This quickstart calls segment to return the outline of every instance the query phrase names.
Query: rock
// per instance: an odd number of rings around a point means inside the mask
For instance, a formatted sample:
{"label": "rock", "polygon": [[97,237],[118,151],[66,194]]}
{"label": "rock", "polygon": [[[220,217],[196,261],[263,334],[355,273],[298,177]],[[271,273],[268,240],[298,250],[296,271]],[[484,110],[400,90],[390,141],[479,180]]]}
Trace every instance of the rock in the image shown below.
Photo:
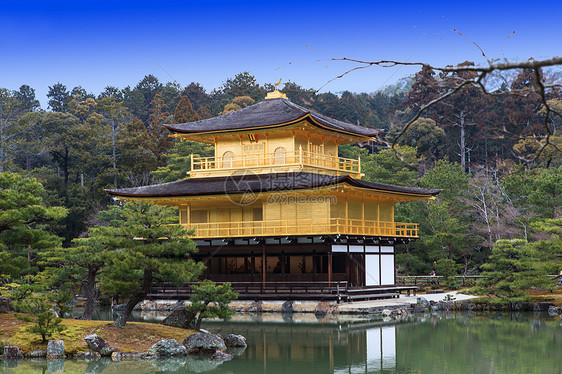
{"label": "rock", "polygon": [[20,350],[18,346],[4,346],[4,359],[9,360],[18,359],[22,359],[23,357]]}
{"label": "rock", "polygon": [[250,313],[260,313],[262,310],[262,301],[255,301],[247,308],[247,312]]}
{"label": "rock", "polygon": [[13,311],[13,309],[11,305],[11,301],[9,298],[0,296],[0,313],[5,313]]}
{"label": "rock", "polygon": [[413,312],[416,313],[425,313],[428,309],[421,305],[415,305],[414,308]]}
{"label": "rock", "polygon": [[162,322],[163,325],[187,329],[194,329],[196,313],[191,312],[184,306],[179,306],[172,311]]}
{"label": "rock", "polygon": [[107,342],[96,334],[92,334],[87,336],[84,338],[90,349],[96,352],[100,353],[101,356],[110,356],[115,350],[115,348],[107,343]]}
{"label": "rock", "polygon": [[91,351],[87,351],[85,352],[81,352],[77,354],[75,358],[78,360],[89,361],[97,360],[101,358],[102,357],[100,353],[99,352]]}
{"label": "rock", "polygon": [[328,303],[324,302],[319,302],[315,308],[314,313],[317,318],[322,318],[326,316],[330,310],[330,306]]}
{"label": "rock", "polygon": [[[60,359],[65,358],[64,349],[64,341],[59,339],[54,339],[56,340],[49,340],[47,348],[47,353],[46,358],[49,359]],[[63,365],[64,367],[64,362]]]}
{"label": "rock", "polygon": [[148,356],[147,352],[136,351],[133,351],[129,352],[112,352],[111,357],[112,361],[138,361],[143,359],[147,356]]}
{"label": "rock", "polygon": [[383,309],[385,310],[382,310],[381,314],[383,315],[381,316],[389,317],[387,316],[392,316],[392,311],[388,309]]}
{"label": "rock", "polygon": [[153,345],[147,352],[148,355],[160,357],[165,357],[184,356],[188,353],[186,347],[173,338],[168,340],[162,340]]}
{"label": "rock", "polygon": [[47,351],[45,350],[34,350],[36,351],[31,351],[28,355],[28,357],[33,358],[45,358],[47,355]]}
{"label": "rock", "polygon": [[418,297],[417,300],[417,304],[415,305],[423,307],[425,309],[429,309],[431,305],[429,301],[426,299],[422,297]]}
{"label": "rock", "polygon": [[548,310],[548,314],[551,316],[559,315],[560,313],[560,308],[554,306],[550,306]]}
{"label": "rock", "polygon": [[227,348],[228,347],[247,347],[246,339],[245,337],[241,335],[229,334],[224,337],[223,340]]}
{"label": "rock", "polygon": [[188,354],[207,354],[212,355],[218,350],[222,351],[226,350],[226,346],[224,342],[221,338],[217,336],[212,334],[202,333],[197,333],[187,337],[182,343],[186,348]]}
{"label": "rock", "polygon": [[293,303],[293,301],[286,301],[282,304],[281,309],[281,313],[286,314],[290,314],[294,312]]}

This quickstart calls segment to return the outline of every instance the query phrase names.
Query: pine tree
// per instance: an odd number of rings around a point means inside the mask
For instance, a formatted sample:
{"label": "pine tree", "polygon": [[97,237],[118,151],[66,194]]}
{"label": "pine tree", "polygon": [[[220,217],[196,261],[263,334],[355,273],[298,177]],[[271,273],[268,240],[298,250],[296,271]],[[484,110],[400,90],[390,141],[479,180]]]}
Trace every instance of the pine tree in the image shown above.
{"label": "pine tree", "polygon": [[135,306],[146,298],[154,282],[170,282],[176,285],[195,280],[202,272],[204,265],[193,260],[188,256],[196,251],[196,246],[187,236],[191,233],[177,223],[177,214],[173,208],[142,202],[131,201],[125,204],[124,208],[112,207],[110,214],[114,215],[112,222],[107,226],[98,226],[92,229],[92,235],[98,238],[107,248],[106,260],[108,264],[102,278],[102,290],[113,295],[119,294],[129,298],[121,314],[114,322],[113,326],[124,326]]}

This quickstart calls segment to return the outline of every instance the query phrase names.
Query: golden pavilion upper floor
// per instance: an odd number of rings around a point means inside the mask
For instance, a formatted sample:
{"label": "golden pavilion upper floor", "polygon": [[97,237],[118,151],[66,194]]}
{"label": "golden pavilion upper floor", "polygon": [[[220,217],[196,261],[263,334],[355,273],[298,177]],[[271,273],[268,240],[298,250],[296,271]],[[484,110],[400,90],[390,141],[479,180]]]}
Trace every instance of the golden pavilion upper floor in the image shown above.
{"label": "golden pavilion upper floor", "polygon": [[303,172],[293,173],[256,174],[251,173],[224,177],[194,178],[157,185],[107,191],[122,199],[142,199],[179,208],[180,223],[195,230],[194,238],[225,238],[324,235],[354,235],[378,237],[393,237],[414,238],[418,236],[417,223],[394,222],[394,203],[432,198],[441,190],[395,186],[358,180],[348,176],[335,176]]}

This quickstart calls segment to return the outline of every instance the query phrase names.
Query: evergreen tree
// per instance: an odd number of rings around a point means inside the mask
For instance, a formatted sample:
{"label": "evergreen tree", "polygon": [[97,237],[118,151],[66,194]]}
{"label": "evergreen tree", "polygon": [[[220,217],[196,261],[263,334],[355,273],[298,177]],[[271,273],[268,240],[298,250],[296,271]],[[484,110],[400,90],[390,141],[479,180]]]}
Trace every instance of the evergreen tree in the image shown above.
{"label": "evergreen tree", "polygon": [[193,108],[191,102],[187,95],[183,95],[180,100],[174,111],[174,123],[178,124],[181,123],[185,123],[199,121],[201,118],[197,112]]}
{"label": "evergreen tree", "polygon": [[102,277],[102,289],[113,295],[119,294],[129,298],[121,314],[114,322],[113,326],[124,326],[135,306],[146,298],[154,282],[170,282],[176,285],[195,280],[201,273],[203,269],[203,264],[197,263],[188,257],[196,251],[196,246],[187,236],[191,233],[178,224],[177,214],[173,208],[141,202],[130,201],[123,208],[113,207],[111,213],[115,217],[108,226],[95,226],[92,235],[99,239],[107,248],[107,259],[108,266]]}
{"label": "evergreen tree", "polygon": [[489,258],[482,266],[484,279],[480,280],[473,291],[482,294],[496,295],[503,302],[510,302],[527,300],[526,290],[534,288],[553,290],[557,281],[546,276],[552,271],[554,254],[541,250],[541,243],[528,243],[523,240],[500,240],[496,242]]}
{"label": "evergreen tree", "polygon": [[54,112],[66,112],[68,109],[68,105],[72,98],[71,94],[68,91],[66,86],[59,82],[49,87],[47,95],[49,99],[48,103],[48,107]]}

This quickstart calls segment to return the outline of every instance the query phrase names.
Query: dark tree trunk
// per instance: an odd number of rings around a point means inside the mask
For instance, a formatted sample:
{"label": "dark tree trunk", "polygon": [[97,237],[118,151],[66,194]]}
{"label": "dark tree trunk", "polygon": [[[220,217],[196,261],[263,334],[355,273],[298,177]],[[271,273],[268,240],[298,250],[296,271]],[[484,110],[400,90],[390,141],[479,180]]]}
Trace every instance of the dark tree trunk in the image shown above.
{"label": "dark tree trunk", "polygon": [[141,290],[132,296],[126,304],[122,312],[112,325],[112,326],[123,327],[126,323],[130,316],[136,305],[144,300],[150,291],[152,284],[152,272],[145,269],[142,282]]}
{"label": "dark tree trunk", "polygon": [[95,284],[95,280],[99,269],[96,267],[89,267],[88,270],[87,281],[85,290],[86,302],[84,306],[84,312],[80,319],[85,320],[91,320],[93,313],[95,309],[96,295]]}

